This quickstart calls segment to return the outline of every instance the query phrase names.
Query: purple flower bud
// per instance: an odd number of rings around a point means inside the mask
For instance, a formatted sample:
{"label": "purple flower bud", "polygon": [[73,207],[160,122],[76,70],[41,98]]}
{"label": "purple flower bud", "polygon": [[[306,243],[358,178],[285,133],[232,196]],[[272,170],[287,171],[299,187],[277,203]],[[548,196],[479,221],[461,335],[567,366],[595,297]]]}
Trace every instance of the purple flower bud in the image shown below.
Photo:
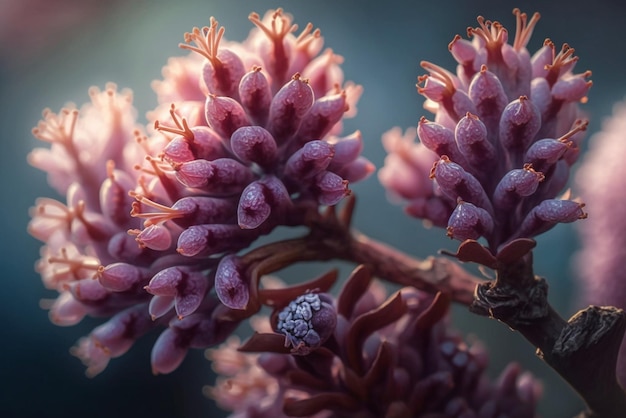
{"label": "purple flower bud", "polygon": [[425,220],[429,224],[439,227],[445,228],[448,224],[454,206],[452,202],[439,196],[433,196],[429,198],[419,198],[411,200],[405,209],[406,213],[411,216]]}
{"label": "purple flower bud", "polygon": [[145,288],[145,290],[153,295],[162,296],[175,296],[177,292],[177,285],[183,280],[183,276],[187,274],[187,270],[177,266],[162,270],[152,277],[149,283]]}
{"label": "purple flower bud", "polygon": [[206,186],[208,183],[208,179],[212,177],[215,170],[212,162],[203,159],[199,159],[175,165],[174,168],[176,172],[176,177],[181,183],[187,187],[198,188]]}
{"label": "purple flower bud", "polygon": [[90,336],[94,344],[106,352],[111,357],[118,357],[125,353],[132,345],[137,338],[144,334],[152,328],[153,324],[146,310],[146,304],[139,304],[123,311],[110,318],[107,322],[97,327],[91,332]]}
{"label": "purple flower bud", "polygon": [[146,312],[146,304],[139,304],[120,312],[105,323],[95,328],[89,336],[80,339],[79,344],[71,349],[71,353],[82,360],[87,367],[86,373],[88,377],[93,377],[103,371],[111,358],[118,357],[125,353],[136,340],[152,328],[153,324]]}
{"label": "purple flower bud", "polygon": [[[343,78],[343,72],[339,66],[343,61],[343,57],[334,53],[332,49],[326,48],[322,54],[313,59],[308,63],[303,71],[303,76],[309,79],[309,83],[313,90],[316,97],[321,97],[325,95],[332,89],[338,85],[342,84]],[[301,68],[292,63],[291,68]]]}
{"label": "purple flower bud", "polygon": [[201,188],[212,194],[232,194],[240,191],[253,179],[253,174],[248,167],[230,158],[221,158],[213,161],[201,160],[196,160],[186,163],[179,164],[174,166],[178,180],[185,186],[193,188]]}
{"label": "purple flower bud", "polygon": [[477,114],[484,123],[488,126],[490,131],[492,131],[497,128],[502,112],[508,103],[508,100],[501,83],[497,76],[488,70],[484,64],[478,73],[474,76],[468,89],[469,96],[477,107]]}
{"label": "purple flower bud", "polygon": [[494,226],[494,222],[492,217],[487,211],[472,204],[460,200],[449,219],[447,229],[447,235],[452,238],[462,241],[469,239],[476,240],[480,237],[489,235],[492,231]]}
{"label": "purple flower bud", "polygon": [[[537,169],[545,172],[564,156],[563,158],[568,165],[572,165],[577,160],[578,153],[577,141],[581,140],[578,136],[587,129],[588,120],[576,120],[570,130],[557,139],[552,139],[548,138],[537,141],[527,150],[526,157],[527,161],[534,164],[533,165]],[[546,168],[540,169],[532,162],[536,161],[539,167],[543,166]]]}
{"label": "purple flower bud", "polygon": [[244,75],[239,86],[239,94],[242,105],[254,123],[261,125],[265,125],[268,118],[270,105],[272,100],[272,95],[268,80],[261,71],[261,67],[257,66],[253,66],[252,70]]}
{"label": "purple flower bud", "polygon": [[[198,126],[190,129],[188,136],[178,136],[173,139],[164,147],[163,152],[165,159],[172,162],[179,163],[187,162],[198,159],[212,160],[225,157],[227,154],[220,136],[210,128],[205,126]],[[162,125],[159,130],[163,130]]]}
{"label": "purple flower bud", "polygon": [[170,373],[179,367],[186,355],[189,347],[185,345],[177,333],[173,329],[168,328],[159,335],[152,349],[151,356],[152,374],[166,374]]}
{"label": "purple flower bud", "polygon": [[241,263],[239,258],[235,255],[227,255],[221,259],[216,271],[215,280],[215,289],[218,297],[223,304],[232,309],[245,309],[248,303],[249,299],[248,279],[245,272],[246,267]]}
{"label": "purple flower bud", "polygon": [[337,321],[337,314],[330,298],[326,294],[308,293],[297,297],[278,313],[278,321],[276,327],[276,331],[285,335],[285,346],[292,346],[292,353],[299,355],[306,355],[320,346],[333,334]]}
{"label": "purple flower bud", "polygon": [[336,174],[349,183],[352,183],[360,181],[366,178],[375,171],[375,165],[365,158],[366,157],[359,156],[356,160],[343,166],[338,168],[334,168],[332,162],[330,167]]}
{"label": "purple flower bud", "polygon": [[453,40],[449,43],[448,48],[450,52],[454,58],[459,64],[464,65],[471,65],[476,56],[476,50],[474,46],[470,40],[462,39],[460,35],[456,35]]}
{"label": "purple flower bud", "polygon": [[541,114],[545,115],[549,108],[552,103],[552,95],[550,90],[550,86],[548,82],[545,78],[537,78],[532,81],[531,86],[531,95],[533,102]]}
{"label": "purple flower bud", "polygon": [[241,195],[237,211],[239,228],[248,229],[254,229],[258,227],[270,217],[272,211],[281,209],[290,203],[290,199],[289,194],[281,180],[273,176],[265,176],[260,180],[250,183],[244,190]]}
{"label": "purple flower bud", "polygon": [[162,333],[156,341],[152,351],[151,360],[154,373],[169,373],[176,369],[183,361],[189,348],[205,348],[222,342],[234,329],[238,325],[238,321],[219,322],[209,314],[203,312],[190,315],[181,319],[173,318],[169,323],[169,328]]}
{"label": "purple flower bud", "polygon": [[252,229],[256,228],[268,219],[271,213],[271,206],[265,195],[266,191],[266,187],[262,183],[255,181],[247,186],[242,193],[238,209],[238,223],[241,228]]}
{"label": "purple flower bud", "polygon": [[213,160],[224,157],[228,155],[223,142],[217,133],[211,128],[204,126],[198,126],[191,128],[193,135],[193,139],[189,141],[189,146],[196,159],[200,159]]}
{"label": "purple flower bud", "polygon": [[[192,196],[184,197],[175,202],[171,207],[154,202],[147,198],[141,195],[132,193],[137,201],[132,205],[131,216],[144,219],[144,226],[147,226],[172,221],[184,228],[197,224],[220,223],[229,223],[234,217],[233,213],[236,207],[236,202],[234,198],[226,197],[222,198],[203,196]],[[157,211],[146,211],[152,209]]]}
{"label": "purple flower bud", "polygon": [[340,138],[333,138],[328,142],[333,146],[334,154],[331,163],[331,167],[339,167],[345,164],[355,161],[361,154],[363,147],[363,142],[361,132],[357,130],[348,136]]}
{"label": "purple flower bud", "polygon": [[556,49],[553,43],[550,46],[553,50],[552,54],[553,58],[551,63],[546,66],[547,73],[545,77],[550,83],[551,87],[560,79],[568,75],[577,63],[578,57],[574,56],[575,50],[566,43],[563,44],[559,53],[555,55]]}
{"label": "purple flower bud", "polygon": [[51,322],[59,326],[70,326],[78,324],[83,319],[87,313],[87,307],[82,303],[76,300],[70,291],[62,291],[50,308],[49,315]]}
{"label": "purple flower bud", "polygon": [[348,110],[348,106],[346,102],[346,92],[342,91],[339,93],[325,96],[316,100],[311,107],[303,117],[299,128],[297,134],[301,141],[306,141],[318,138],[323,138],[338,121],[340,121],[344,113]]}
{"label": "purple flower bud", "polygon": [[456,122],[468,112],[472,113],[476,115],[478,112],[474,103],[470,97],[464,91],[460,90],[456,90],[452,96],[450,105],[445,109],[450,117]]}
{"label": "purple flower bud", "polygon": [[94,304],[103,303],[112,294],[105,288],[102,285],[98,280],[84,279],[67,284],[66,287],[77,301],[87,304]]}
{"label": "purple flower bud", "polygon": [[[198,53],[207,59],[202,69],[203,80],[210,93],[224,95],[236,98],[237,87],[241,78],[245,71],[243,63],[237,54],[232,51],[220,47],[220,43],[225,29],[218,26],[218,21],[211,17],[210,23],[210,27],[203,27],[202,29],[195,27],[191,33],[185,33],[185,40],[186,44],[180,44],[181,48],[187,49]],[[196,46],[188,45],[193,42]]]}
{"label": "purple flower bud", "polygon": [[238,250],[249,244],[256,236],[250,233],[246,230],[242,230],[238,225],[218,224],[192,225],[179,235],[176,251],[183,256],[192,257],[197,255],[204,256],[210,255],[232,250]]}
{"label": "purple flower bud", "polygon": [[180,319],[193,313],[200,305],[205,295],[208,288],[208,281],[204,274],[197,272],[192,272],[180,267],[171,267],[161,271],[154,276],[145,288],[148,293],[162,298],[157,304],[150,303],[150,313],[153,319],[166,313],[161,309],[168,298],[174,301],[174,305],[177,315]]}
{"label": "purple flower bud", "polygon": [[519,153],[525,151],[534,139],[541,126],[541,115],[535,105],[525,96],[521,96],[520,98],[509,103],[504,110],[500,122],[500,129],[499,134],[502,145],[510,152]]}
{"label": "purple flower bud", "polygon": [[226,223],[234,218],[233,214],[236,206],[236,201],[230,198],[217,198],[205,196],[188,196],[180,199],[170,208],[178,215],[172,220],[177,224],[185,228],[195,224]]}
{"label": "purple flower bud", "polygon": [[117,262],[119,263],[108,264],[106,267],[102,266],[98,269],[98,274],[97,276],[101,285],[105,288],[113,292],[124,292],[133,288],[143,285],[147,279],[145,270],[132,264]]}
{"label": "purple flower bud", "polygon": [[297,130],[303,117],[313,104],[313,91],[306,80],[301,79],[300,74],[296,73],[289,82],[284,85],[276,94],[273,99],[270,108],[269,130],[279,145],[283,143],[293,135]]}
{"label": "purple flower bud", "polygon": [[453,131],[442,125],[437,123],[428,121],[425,117],[421,117],[417,129],[417,133],[420,140],[426,147],[437,154],[438,156],[447,155],[451,160],[462,164],[465,160],[460,151],[455,140],[455,136]]}
{"label": "purple flower bud", "polygon": [[474,166],[479,167],[483,170],[495,162],[496,154],[496,149],[489,139],[487,129],[481,120],[475,115],[469,113],[457,123],[454,134],[458,148],[468,162]]}
{"label": "purple flower bud", "polygon": [[350,191],[348,188],[348,182],[335,173],[327,171],[318,174],[315,178],[315,184],[314,188],[317,199],[320,204],[331,206],[337,204],[345,196],[349,195]]}
{"label": "purple flower bud", "polygon": [[163,154],[164,158],[171,162],[182,163],[191,161],[196,159],[196,157],[191,149],[190,144],[188,140],[182,136],[177,136],[169,142],[163,150]]}
{"label": "purple flower bud", "polygon": [[112,236],[107,245],[107,252],[113,259],[128,262],[135,262],[144,250],[138,246],[134,238],[125,231],[121,231]]}
{"label": "purple flower bud", "polygon": [[140,247],[147,248],[158,251],[164,251],[171,247],[172,241],[171,231],[165,226],[158,224],[154,224],[148,226],[142,230],[135,229],[127,231],[132,235],[135,235],[135,239]]}
{"label": "purple flower bud", "polygon": [[459,198],[466,202],[471,203],[486,210],[490,213],[493,213],[493,208],[480,182],[473,176],[464,170],[460,165],[453,162],[445,155],[435,162],[431,170],[430,177],[436,180],[439,186],[445,195],[454,200]]}
{"label": "purple flower bud", "polygon": [[[241,79],[245,72],[243,63],[237,54],[227,49],[220,48],[212,60],[207,61],[202,68],[202,77],[210,93],[231,97],[237,99],[238,87]],[[217,52],[217,45],[215,49]]]}
{"label": "purple flower bud", "polygon": [[531,237],[544,232],[552,228],[558,223],[568,223],[573,222],[579,219],[584,219],[588,216],[583,210],[584,204],[575,201],[569,200],[548,199],[543,201],[532,209],[528,214],[523,221],[514,237]]}
{"label": "purple flower bud", "polygon": [[587,77],[591,76],[591,71],[586,71],[586,72],[559,79],[552,88],[552,95],[557,100],[562,100],[568,102],[577,102],[584,99],[587,95],[589,90],[593,84],[591,80],[586,80]]}
{"label": "purple flower bud", "polygon": [[555,165],[550,175],[539,190],[541,199],[536,201],[538,202],[544,199],[550,199],[555,197],[562,191],[569,181],[570,167],[568,163],[563,160],[559,160]]}
{"label": "purple flower bud", "polygon": [[107,164],[108,178],[102,184],[100,188],[100,205],[103,216],[118,226],[126,226],[129,220],[128,209],[131,205],[132,199],[127,192],[135,188],[134,183],[128,174],[120,170],[115,170],[112,163]]}
{"label": "purple flower bud", "polygon": [[253,162],[258,164],[263,167],[268,167],[272,165],[276,159],[277,155],[277,146],[275,141],[271,134],[261,126],[247,126],[238,129],[232,134],[230,143],[233,153],[245,163]]}
{"label": "purple flower bud", "polygon": [[545,172],[555,164],[565,153],[572,145],[571,141],[546,138],[537,141],[530,146],[526,152],[525,161],[531,164],[536,170]]}
{"label": "purple flower bud", "polygon": [[307,143],[289,158],[285,165],[285,174],[299,180],[304,180],[312,178],[326,169],[329,165],[334,155],[334,150],[332,145],[327,142],[320,140],[314,140]]}
{"label": "purple flower bud", "polygon": [[114,228],[101,213],[94,212],[87,210],[85,201],[81,200],[71,206],[74,212],[71,224],[71,236],[73,241],[78,244],[86,245],[108,239],[113,232],[116,232]]}
{"label": "purple flower bud", "polygon": [[430,74],[418,77],[418,92],[434,102],[436,102],[452,121],[456,122],[464,115],[468,112],[477,114],[476,107],[470,98],[464,91],[457,89],[461,81],[451,73],[443,68],[427,61],[422,61],[421,66],[430,72]]}
{"label": "purple flower bud", "polygon": [[531,60],[532,70],[532,75],[533,79],[542,78],[544,79],[548,72],[548,66],[552,64],[554,55],[554,45],[552,41],[546,38],[542,47],[534,53]]}
{"label": "purple flower bud", "polygon": [[496,187],[493,197],[493,202],[496,207],[500,209],[512,209],[524,197],[532,195],[536,191],[539,184],[545,178],[543,174],[534,170],[530,164],[525,164],[522,169],[514,169],[505,174]]}
{"label": "purple flower bud", "polygon": [[205,113],[206,119],[210,127],[216,131],[224,140],[228,142],[233,132],[243,126],[248,126],[251,124],[243,108],[240,103],[230,97],[209,95],[205,104]]}

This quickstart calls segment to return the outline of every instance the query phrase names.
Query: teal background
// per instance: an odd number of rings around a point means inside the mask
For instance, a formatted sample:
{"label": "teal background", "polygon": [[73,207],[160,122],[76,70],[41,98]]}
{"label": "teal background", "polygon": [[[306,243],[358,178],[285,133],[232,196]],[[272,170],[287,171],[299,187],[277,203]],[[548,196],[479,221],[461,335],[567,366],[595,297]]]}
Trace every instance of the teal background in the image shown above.
{"label": "teal background", "polygon": [[[416,76],[423,74],[418,62],[425,59],[452,69],[454,64],[446,46],[456,33],[465,36],[466,26],[475,26],[479,13],[514,30],[513,7],[543,14],[528,49],[537,50],[548,36],[559,46],[567,41],[581,58],[576,70],[592,69],[594,85],[585,108],[591,116],[590,133],[598,130],[614,103],[626,95],[623,34],[626,6],[610,0],[553,2],[496,0],[414,2],[401,0],[371,1],[196,1],[139,0],[101,4],[94,1],[51,0],[47,2],[27,1],[32,5],[18,18],[4,19],[0,34],[0,187],[2,191],[0,251],[0,319],[0,417],[209,417],[222,415],[200,390],[215,379],[200,350],[191,353],[180,369],[168,376],[151,376],[148,352],[157,335],[145,337],[126,355],[111,362],[105,372],[94,379],[85,378],[83,366],[67,352],[79,337],[87,334],[97,323],[89,320],[70,328],[53,327],[38,301],[55,295],[45,290],[33,268],[41,244],[27,235],[28,209],[38,196],[56,196],[46,183],[44,174],[25,163],[28,151],[40,143],[29,134],[46,106],[56,111],[69,100],[80,104],[88,100],[87,90],[92,84],[102,87],[109,81],[134,89],[135,105],[142,116],[156,104],[149,82],[158,77],[169,56],[183,54],[177,46],[186,30],[207,24],[212,14],[225,26],[227,39],[244,40],[251,27],[246,15],[281,6],[303,27],[309,20],[322,30],[326,45],[345,57],[343,69],[347,78],[364,86],[365,92],[358,105],[359,115],[347,122],[346,133],[359,128],[365,137],[365,155],[380,168],[384,158],[380,135],[393,126],[414,127],[421,115],[426,114],[415,88]],[[473,316],[460,307],[454,307],[454,325],[465,333],[477,335],[492,350],[490,374],[495,375],[510,361],[517,360],[544,380],[544,397],[539,411],[543,417],[570,417],[580,411],[582,403],[534,354],[534,349],[500,323]],[[353,188],[359,198],[355,226],[367,234],[423,258],[442,248],[455,249],[441,230],[425,230],[418,221],[405,217],[400,207],[389,205],[375,175]],[[555,307],[567,318],[579,308],[574,301],[576,285],[569,258],[577,248],[574,227],[564,224],[541,237],[535,257],[537,273],[548,278]],[[48,24],[79,5],[93,12],[46,31]],[[304,265],[285,273],[312,275],[331,266]],[[11,16],[12,0],[0,1],[0,15]]]}

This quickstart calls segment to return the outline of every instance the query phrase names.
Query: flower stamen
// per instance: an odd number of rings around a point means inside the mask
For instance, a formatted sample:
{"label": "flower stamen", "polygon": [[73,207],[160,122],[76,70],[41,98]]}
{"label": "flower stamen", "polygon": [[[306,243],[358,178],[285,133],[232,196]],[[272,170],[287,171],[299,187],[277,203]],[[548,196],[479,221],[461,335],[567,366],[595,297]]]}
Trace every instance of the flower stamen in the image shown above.
{"label": "flower stamen", "polygon": [[[446,95],[451,96],[455,91],[454,83],[451,75],[447,70],[442,67],[427,61],[423,61],[419,64],[426,70],[431,74],[420,76],[418,78],[418,92],[421,94],[427,93],[426,81],[429,79],[432,79],[444,86]],[[419,85],[420,83],[424,83],[422,88]]]}
{"label": "flower stamen", "polygon": [[83,272],[85,270],[95,272],[93,277],[94,279],[101,264],[93,257],[79,256],[72,258],[68,257],[68,252],[66,248],[61,248],[61,252],[59,256],[53,256],[48,258],[47,260],[49,264],[55,264],[62,268],[55,269],[55,281],[57,282],[63,280],[62,278],[67,276],[68,272],[76,280],[80,280],[85,278]]}
{"label": "flower stamen", "polygon": [[[217,56],[220,42],[225,31],[225,27],[218,27],[218,22],[214,17],[210,17],[210,27],[205,26],[201,29],[197,27],[194,27],[191,33],[187,32],[183,35],[186,43],[179,43],[180,48],[193,51],[207,58],[216,69],[222,65]],[[193,42],[197,46],[188,45]]]}
{"label": "flower stamen", "polygon": [[[60,202],[53,199],[47,198],[37,198],[37,204],[35,208],[35,213],[31,214],[32,217],[36,216],[48,219],[62,221],[69,225],[73,217],[72,210]],[[51,208],[53,211],[47,210]]]}
{"label": "flower stamen", "polygon": [[274,44],[273,58],[271,63],[273,67],[273,75],[279,80],[283,81],[288,67],[288,58],[284,43],[284,38],[289,34],[294,32],[298,29],[298,25],[291,23],[289,17],[285,16],[282,9],[278,8],[272,15],[271,28],[268,28],[263,22],[258,14],[254,12],[249,15],[249,20],[257,26],[270,40]]}
{"label": "flower stamen", "polygon": [[[566,43],[564,43],[559,53],[555,55],[555,47],[553,42],[548,39],[543,44],[552,48],[554,58],[552,64],[548,64],[544,67],[548,72],[545,77],[548,82],[551,86],[558,80],[564,68],[571,68],[575,62],[579,61],[579,57],[574,56],[575,49],[571,47]],[[584,76],[590,76],[592,72],[587,71]]]}
{"label": "flower stamen", "polygon": [[[156,202],[138,193],[132,191],[128,194],[137,200],[132,203],[132,208],[130,214],[133,217],[145,219],[144,226],[147,226],[159,224],[184,216],[184,212]],[[142,212],[142,204],[155,209],[159,212]]]}
{"label": "flower stamen", "polygon": [[589,123],[589,121],[587,120],[581,120],[579,119],[574,122],[574,125],[572,129],[563,135],[559,138],[557,140],[564,143],[572,143],[569,140],[573,135],[579,132],[585,131],[586,130]]}
{"label": "flower stamen", "polygon": [[32,129],[32,134],[37,138],[43,141],[51,143],[57,143],[65,147],[69,151],[73,150],[73,138],[79,111],[76,109],[62,108],[59,114],[56,114],[47,107],[42,113],[43,118],[36,127]]}
{"label": "flower stamen", "polygon": [[313,27],[313,23],[308,22],[303,31],[297,36],[296,40],[296,44],[299,49],[304,51],[308,49],[313,42],[321,37],[321,32],[319,27],[312,31]]}
{"label": "flower stamen", "polygon": [[499,51],[501,46],[506,43],[507,35],[507,30],[502,25],[502,24],[496,21],[485,20],[484,16],[478,16],[477,20],[480,26],[476,28],[468,27],[467,30],[468,37],[475,36],[483,40],[488,51],[492,52]]}
{"label": "flower stamen", "polygon": [[180,120],[176,112],[175,104],[171,103],[170,113],[171,117],[176,127],[173,127],[162,125],[157,119],[154,124],[154,128],[162,132],[168,132],[172,133],[176,135],[180,135],[189,141],[194,141],[194,135],[188,125],[186,118],[182,117]]}
{"label": "flower stamen", "polygon": [[514,8],[513,13],[516,17],[516,32],[513,44],[513,48],[517,51],[519,51],[527,45],[532,35],[534,29],[536,25],[540,18],[540,14],[537,12],[535,12],[529,21],[526,13],[522,13],[519,8]]}
{"label": "flower stamen", "polygon": [[[298,28],[297,24],[290,25],[290,19],[283,15],[283,8],[279,8],[272,14],[271,28],[268,28],[262,21],[258,13],[254,12],[249,15],[249,20],[253,23],[269,37],[275,44],[280,43],[282,46],[282,41],[287,34],[295,32]],[[308,34],[307,29],[310,24],[309,23],[301,35],[303,37]],[[308,31],[310,31],[309,27]]]}

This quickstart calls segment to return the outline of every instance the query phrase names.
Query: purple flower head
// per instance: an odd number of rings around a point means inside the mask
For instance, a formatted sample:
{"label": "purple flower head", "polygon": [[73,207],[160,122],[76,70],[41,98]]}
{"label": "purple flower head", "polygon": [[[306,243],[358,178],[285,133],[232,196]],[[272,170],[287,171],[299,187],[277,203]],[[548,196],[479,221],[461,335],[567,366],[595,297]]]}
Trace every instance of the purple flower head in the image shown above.
{"label": "purple flower head", "polygon": [[[577,60],[573,49],[565,44],[558,54],[553,43],[547,39],[542,48],[531,56],[526,47],[539,17],[537,12],[530,18],[516,9],[517,28],[512,44],[508,43],[508,31],[498,22],[478,18],[479,27],[467,29],[472,42],[457,35],[449,45],[449,50],[458,64],[456,74],[429,62],[421,62],[428,73],[418,78],[417,91],[426,98],[425,108],[435,114],[434,122],[422,117],[417,128],[418,144],[414,143],[415,136],[399,140],[397,131],[390,131],[383,139],[388,156],[378,178],[393,195],[408,201],[407,213],[435,225],[447,228],[448,236],[462,241],[484,239],[487,258],[495,260],[505,246],[512,245],[508,253],[529,248],[526,242],[515,244],[516,239],[529,239],[559,223],[570,222],[587,217],[582,203],[559,194],[566,185],[571,167],[578,157],[578,147],[587,125],[577,103],[586,101],[586,95],[592,83],[586,79],[592,74],[588,71],[577,74],[572,71]],[[425,183],[425,166],[429,158],[433,165],[429,173],[434,184]],[[467,261],[479,261],[474,257],[460,257]],[[391,173],[399,174],[406,179],[399,179]],[[426,157],[428,149],[432,156]]]}
{"label": "purple flower head", "polygon": [[447,316],[449,301],[442,293],[435,297],[407,287],[387,298],[382,285],[374,281],[366,268],[360,267],[355,270],[336,298],[324,293],[309,292],[297,297],[285,307],[277,310],[270,321],[278,334],[272,333],[267,322],[256,325],[257,333],[236,351],[238,341],[232,340],[218,349],[208,350],[214,369],[221,375],[216,386],[207,391],[221,407],[239,416],[276,417],[299,416],[358,416],[367,417],[394,416],[499,416],[532,417],[541,388],[528,373],[522,373],[517,365],[508,365],[497,382],[491,382],[484,374],[488,356],[480,344],[468,346],[458,334],[449,329]]}
{"label": "purple flower head", "polygon": [[[164,329],[153,350],[152,365],[155,372],[166,373],[178,367],[188,349],[204,347],[222,342],[240,321],[225,314],[231,310],[246,310],[250,297],[248,272],[235,266],[236,254],[279,225],[303,225],[309,211],[337,203],[350,192],[348,183],[361,180],[373,171],[373,165],[361,155],[362,144],[359,132],[346,136],[341,135],[343,117],[353,117],[362,87],[343,80],[342,58],[328,49],[322,53],[323,39],[310,23],[298,36],[291,17],[278,8],[262,18],[254,13],[249,17],[255,28],[243,43],[225,41],[224,30],[212,17],[209,26],[187,32],[182,48],[191,51],[187,56],[169,59],[161,80],[153,82],[159,105],[147,115],[150,123],[146,129],[137,123],[131,93],[109,83],[104,91],[90,89],[91,102],[80,109],[70,106],[56,114],[47,109],[33,135],[52,146],[35,150],[29,156],[29,163],[47,172],[49,182],[66,200],[40,199],[31,213],[30,234],[45,242],[37,267],[46,286],[60,293],[49,309],[51,320],[60,325],[74,325],[86,316],[111,318],[80,342],[75,352],[87,365],[90,376],[103,370],[110,358],[123,354],[138,337],[153,328]],[[112,333],[104,338],[102,328],[119,330],[121,341],[113,341]]]}
{"label": "purple flower head", "polygon": [[278,314],[276,327],[276,331],[285,335],[285,346],[292,346],[292,353],[303,355],[309,354],[313,350],[321,346],[331,335],[334,331],[336,324],[337,316],[330,297],[325,294],[310,293],[300,296],[290,302],[288,306],[282,309]]}

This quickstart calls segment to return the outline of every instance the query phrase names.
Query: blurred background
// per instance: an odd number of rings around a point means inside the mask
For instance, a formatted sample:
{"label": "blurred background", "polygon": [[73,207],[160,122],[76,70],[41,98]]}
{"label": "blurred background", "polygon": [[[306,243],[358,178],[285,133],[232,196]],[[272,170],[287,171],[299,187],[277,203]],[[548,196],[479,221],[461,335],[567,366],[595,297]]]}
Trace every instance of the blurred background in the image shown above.
{"label": "blurred background", "polygon": [[[379,137],[392,126],[413,127],[425,112],[415,86],[420,60],[428,60],[453,70],[454,64],[446,44],[458,33],[465,37],[466,26],[475,26],[479,14],[514,29],[513,7],[518,7],[530,14],[537,10],[543,15],[528,47],[533,53],[548,36],[559,46],[565,41],[575,48],[580,60],[576,70],[592,69],[594,85],[585,108],[591,116],[590,134],[598,130],[614,104],[626,95],[626,82],[623,78],[626,55],[622,29],[626,19],[626,5],[612,0],[579,1],[441,0],[426,2],[403,0],[368,1],[292,1],[142,0],[122,1],[74,0],[0,0],[0,189],[8,192],[2,199],[0,316],[5,323],[0,329],[0,417],[216,417],[224,415],[201,393],[202,386],[213,384],[215,376],[200,350],[191,353],[181,367],[171,375],[152,377],[148,353],[157,335],[145,337],[126,355],[112,361],[101,375],[88,380],[79,361],[69,354],[69,348],[96,325],[88,320],[72,328],[53,327],[38,302],[54,295],[45,290],[33,268],[41,244],[26,233],[28,210],[38,196],[57,197],[45,182],[45,175],[26,164],[26,153],[39,144],[30,133],[46,106],[56,111],[70,100],[79,104],[88,100],[87,89],[92,85],[103,87],[109,80],[134,90],[136,108],[142,116],[156,104],[149,82],[158,77],[169,56],[184,54],[177,46],[186,30],[206,24],[213,15],[225,26],[227,39],[244,40],[252,26],[246,17],[251,10],[262,14],[269,8],[284,7],[302,27],[309,21],[321,29],[326,45],[345,57],[343,69],[347,78],[365,87],[356,118],[347,121],[346,132],[359,128],[365,139],[365,155],[380,167],[385,157]],[[535,356],[533,347],[501,324],[469,314],[463,307],[454,307],[454,327],[483,340],[491,351],[490,374],[497,375],[508,362],[515,360],[544,380],[545,395],[539,411],[542,417],[571,417],[581,410],[583,404],[559,378]],[[426,230],[419,221],[404,216],[400,207],[389,205],[375,175],[366,182],[353,186],[358,198],[355,226],[367,234],[417,256],[426,257],[441,248],[456,249],[441,230]],[[565,224],[541,237],[535,254],[537,274],[547,277],[551,288],[550,299],[565,318],[580,308],[575,302],[576,283],[569,259],[576,249],[575,228]],[[311,276],[331,266],[299,266]]]}

